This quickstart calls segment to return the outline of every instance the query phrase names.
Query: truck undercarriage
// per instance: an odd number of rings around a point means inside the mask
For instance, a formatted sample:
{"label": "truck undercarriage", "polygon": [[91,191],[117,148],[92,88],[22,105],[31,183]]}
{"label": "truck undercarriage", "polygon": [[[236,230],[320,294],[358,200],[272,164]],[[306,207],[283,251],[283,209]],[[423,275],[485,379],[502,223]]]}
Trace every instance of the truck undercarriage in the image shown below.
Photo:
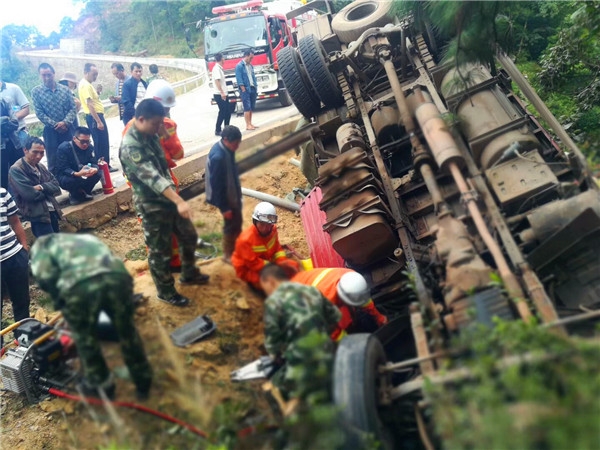
{"label": "truck undercarriage", "polygon": [[[281,76],[298,110],[320,128],[303,151],[310,151],[319,173],[313,181],[320,195],[310,197],[326,215],[324,224],[317,215],[303,215],[306,230],[322,230],[331,237],[332,248],[349,266],[367,277],[377,308],[394,319],[374,336],[355,335],[343,340],[336,356],[334,397],[350,423],[379,437],[385,445],[392,445],[380,420],[381,410],[408,399],[415,406],[424,377],[446,382],[439,370],[452,337],[476,324],[492,327],[496,317],[506,321],[538,319],[542,325],[555,325],[556,333],[587,332],[584,320],[596,317],[600,293],[600,193],[583,156],[560,127],[552,126],[564,145],[560,147],[510,88],[514,80],[525,94],[532,91],[507,55],[497,54],[503,69],[493,74],[485,65],[438,64],[437,46],[430,35],[420,34],[410,17],[385,26],[379,13],[369,25],[369,18],[377,8],[377,2],[359,0],[340,12],[347,23],[355,13],[362,27],[349,36],[336,34],[336,26],[321,40],[311,34],[300,38],[298,49],[286,48],[280,54]],[[423,419],[416,407],[413,419],[423,440],[427,440]],[[543,104],[537,110],[546,123],[558,124]],[[532,104],[541,103],[534,92],[527,97]],[[393,375],[405,368],[404,376]]]}

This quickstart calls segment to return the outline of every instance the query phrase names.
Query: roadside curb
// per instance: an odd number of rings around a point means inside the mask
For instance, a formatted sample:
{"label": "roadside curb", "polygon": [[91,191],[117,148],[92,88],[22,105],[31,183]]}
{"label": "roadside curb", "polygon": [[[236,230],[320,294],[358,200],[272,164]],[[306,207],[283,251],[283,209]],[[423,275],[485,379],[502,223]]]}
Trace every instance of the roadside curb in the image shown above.
{"label": "roadside curb", "polygon": [[[61,231],[72,232],[84,229],[94,229],[116,217],[120,213],[126,212],[133,209],[131,188],[126,184],[115,189],[113,194],[96,196],[93,201],[74,206],[67,206],[62,209],[64,219],[61,223]],[[300,117],[295,116],[251,133],[243,132],[242,142],[236,155],[237,159],[264,147],[266,142],[275,137],[284,136],[294,130]],[[190,147],[188,151],[200,149],[199,153],[194,154],[187,158],[182,159],[174,169],[175,174],[181,181],[204,170],[208,153],[214,142],[206,143],[194,147]],[[29,243],[33,240],[33,236],[27,223],[25,227]]]}

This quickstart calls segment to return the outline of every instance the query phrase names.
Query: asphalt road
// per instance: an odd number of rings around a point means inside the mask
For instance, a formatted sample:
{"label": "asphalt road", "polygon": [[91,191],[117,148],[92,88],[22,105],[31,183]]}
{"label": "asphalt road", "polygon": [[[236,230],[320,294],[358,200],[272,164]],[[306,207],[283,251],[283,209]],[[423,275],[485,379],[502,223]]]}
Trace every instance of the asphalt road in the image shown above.
{"label": "asphalt road", "polygon": [[[212,94],[207,86],[203,86],[185,94],[177,96],[177,105],[171,109],[171,117],[178,125],[178,134],[185,150],[185,155],[189,156],[210,148],[219,138],[214,135],[215,125],[218,109],[216,105],[211,105],[210,101]],[[282,107],[277,99],[257,101],[256,111],[254,113],[253,122],[257,127],[265,126],[293,116],[299,114],[295,106]],[[118,116],[107,119],[110,141],[111,166],[121,168],[118,158],[118,151],[121,140],[123,125]],[[231,119],[231,124],[239,127],[242,131],[243,136],[261,131],[246,131],[243,117],[237,117],[234,112]],[[122,172],[110,174],[116,188],[125,182]]]}

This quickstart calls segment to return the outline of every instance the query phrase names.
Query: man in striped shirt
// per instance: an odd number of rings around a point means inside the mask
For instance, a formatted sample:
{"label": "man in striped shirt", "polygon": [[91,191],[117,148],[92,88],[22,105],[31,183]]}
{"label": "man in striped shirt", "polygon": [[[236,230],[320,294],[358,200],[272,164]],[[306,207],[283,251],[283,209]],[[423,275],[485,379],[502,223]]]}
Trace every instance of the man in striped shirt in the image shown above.
{"label": "man in striped shirt", "polygon": [[[12,305],[14,320],[19,321],[30,316],[29,309],[30,304],[28,266],[29,259],[28,254],[29,248],[23,227],[17,215],[18,209],[14,201],[10,195],[4,188],[0,188],[0,252],[1,288],[1,298],[4,298],[5,291],[9,294]],[[0,312],[2,304],[0,298]]]}

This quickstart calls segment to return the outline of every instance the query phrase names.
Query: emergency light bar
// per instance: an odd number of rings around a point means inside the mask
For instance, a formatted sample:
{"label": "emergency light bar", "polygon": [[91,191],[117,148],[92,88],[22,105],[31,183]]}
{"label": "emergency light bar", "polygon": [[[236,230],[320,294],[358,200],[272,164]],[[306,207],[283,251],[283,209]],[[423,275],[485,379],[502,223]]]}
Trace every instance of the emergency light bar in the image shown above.
{"label": "emergency light bar", "polygon": [[216,15],[221,14],[239,12],[245,10],[256,8],[256,9],[260,8],[263,4],[263,0],[248,0],[250,1],[214,7],[211,12]]}

